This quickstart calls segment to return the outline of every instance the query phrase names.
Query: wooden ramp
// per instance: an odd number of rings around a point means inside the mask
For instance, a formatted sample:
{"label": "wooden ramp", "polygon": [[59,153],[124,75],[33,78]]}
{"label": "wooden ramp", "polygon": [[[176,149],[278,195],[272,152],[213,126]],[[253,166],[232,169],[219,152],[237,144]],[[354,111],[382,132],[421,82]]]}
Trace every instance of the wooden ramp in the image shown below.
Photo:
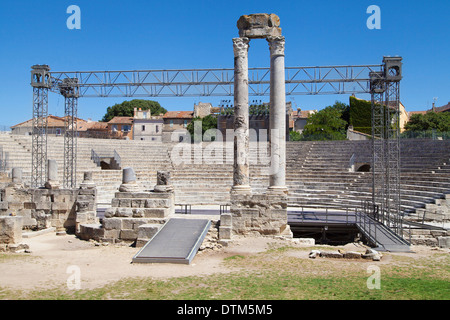
{"label": "wooden ramp", "polygon": [[132,259],[132,263],[169,263],[190,264],[196,254],[208,231],[211,225],[210,219],[190,219],[172,218],[158,231]]}

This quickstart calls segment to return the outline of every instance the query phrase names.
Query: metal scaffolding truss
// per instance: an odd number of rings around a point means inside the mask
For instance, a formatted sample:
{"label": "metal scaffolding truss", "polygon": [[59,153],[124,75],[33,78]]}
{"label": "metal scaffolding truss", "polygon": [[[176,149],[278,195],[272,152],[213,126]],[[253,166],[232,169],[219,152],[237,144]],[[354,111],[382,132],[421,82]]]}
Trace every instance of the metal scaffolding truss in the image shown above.
{"label": "metal scaffolding truss", "polygon": [[[52,86],[50,90],[57,93],[64,78],[78,78],[79,97],[163,97],[216,96],[233,96],[234,69],[182,69],[178,70],[143,70],[121,71],[79,71],[51,72]],[[286,95],[295,95],[338,94],[370,93],[369,72],[382,70],[382,65],[358,65],[350,66],[286,67]],[[249,68],[249,96],[269,96],[270,74],[270,68]]]}

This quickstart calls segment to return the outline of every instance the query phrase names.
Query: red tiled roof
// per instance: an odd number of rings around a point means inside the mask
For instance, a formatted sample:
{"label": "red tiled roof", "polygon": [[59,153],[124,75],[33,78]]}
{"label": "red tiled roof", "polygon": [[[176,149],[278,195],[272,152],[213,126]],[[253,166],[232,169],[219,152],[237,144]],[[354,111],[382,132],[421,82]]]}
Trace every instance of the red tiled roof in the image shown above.
{"label": "red tiled roof", "polygon": [[411,116],[415,114],[419,114],[423,115],[427,113],[429,111],[411,111],[407,114],[409,114],[409,116]]}
{"label": "red tiled roof", "polygon": [[[65,125],[65,117],[60,117],[52,115],[47,116],[47,127],[64,127]],[[15,125],[10,128],[23,127],[32,127],[32,119],[23,122]],[[85,122],[85,120],[78,118],[77,117],[77,122],[79,123],[81,122]]]}
{"label": "red tiled roof", "polygon": [[168,118],[174,118],[185,119],[189,119],[193,118],[194,111],[169,111],[164,114],[163,118],[167,119]]}
{"label": "red tiled roof", "polygon": [[77,129],[79,131],[96,130],[98,131],[103,130],[107,130],[108,124],[109,123],[103,122],[97,122],[93,121],[91,122],[85,122],[78,124]]}
{"label": "red tiled roof", "polygon": [[107,123],[110,124],[132,124],[133,122],[133,117],[124,117],[116,116]]}
{"label": "red tiled roof", "polygon": [[298,110],[296,110],[292,112],[293,119],[294,118],[307,118],[312,114],[316,112],[315,110],[301,110],[299,115],[298,113]]}
{"label": "red tiled roof", "polygon": [[436,107],[435,110],[435,112],[445,112],[450,111],[450,101],[448,104],[440,107]]}

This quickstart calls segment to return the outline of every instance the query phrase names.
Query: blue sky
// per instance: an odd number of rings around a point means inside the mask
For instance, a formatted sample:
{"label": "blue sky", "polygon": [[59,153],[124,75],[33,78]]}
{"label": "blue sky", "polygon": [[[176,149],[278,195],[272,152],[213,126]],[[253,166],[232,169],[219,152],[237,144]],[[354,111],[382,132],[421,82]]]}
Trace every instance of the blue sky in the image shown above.
{"label": "blue sky", "polygon": [[[281,0],[235,1],[174,1],[60,0],[56,1],[42,0],[24,1],[1,0],[0,5],[0,61],[2,74],[0,78],[0,126],[10,126],[31,118],[32,92],[30,85],[30,67],[35,64],[48,64],[53,71],[212,68],[233,68],[232,38],[238,36],[236,22],[241,15],[255,13],[275,13],[280,17],[283,34],[286,38],[286,66],[300,66],[380,64],[384,55],[399,55],[403,57],[403,79],[401,83],[401,100],[409,112],[430,109],[434,97],[438,97],[437,107],[450,102],[450,18],[450,0],[423,1],[373,0],[285,1]],[[107,107],[128,98],[80,98],[78,115],[82,118],[101,119]],[[299,96],[287,99],[303,109],[321,109],[337,100],[348,102],[348,95]],[[159,101],[167,110],[192,110],[194,103],[201,101],[216,104],[222,99],[218,97],[150,98]],[[267,67],[269,63],[268,47],[266,41],[252,41],[249,53],[249,66],[254,67]],[[68,5],[79,5],[81,12],[81,30],[69,30],[66,25]],[[369,30],[365,25],[370,15],[366,13],[367,7],[373,4],[381,8],[381,30]],[[50,92],[49,99],[49,113],[64,116],[64,98]]]}

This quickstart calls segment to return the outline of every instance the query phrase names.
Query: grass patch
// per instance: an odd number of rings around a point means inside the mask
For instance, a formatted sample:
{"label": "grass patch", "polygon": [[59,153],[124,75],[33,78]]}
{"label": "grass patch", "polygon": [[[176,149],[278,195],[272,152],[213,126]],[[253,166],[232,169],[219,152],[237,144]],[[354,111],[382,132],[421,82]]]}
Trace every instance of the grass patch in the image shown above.
{"label": "grass patch", "polygon": [[234,255],[226,258],[224,258],[224,261],[228,261],[237,260],[245,259],[246,258],[242,255]]}
{"label": "grass patch", "polygon": [[[266,252],[245,256],[237,254],[223,259],[226,265],[242,271],[204,276],[176,277],[164,281],[150,278],[132,278],[124,279],[97,289],[72,291],[62,288],[30,291],[26,292],[0,288],[0,299],[58,299],[101,300],[113,299],[144,300],[212,300],[216,299],[237,300],[365,300],[448,300],[450,296],[450,256],[446,254],[435,254],[425,257],[408,257],[385,254],[391,258],[389,263],[379,263],[360,260],[354,261],[335,259],[302,259],[292,255],[303,252],[304,248],[286,247],[271,247]],[[367,285],[368,278],[371,274],[366,271],[371,264],[380,267],[380,289],[369,289]]]}
{"label": "grass patch", "polygon": [[346,300],[350,299],[363,300],[406,300],[410,299],[431,300],[447,300],[449,296],[449,282],[440,279],[420,278],[410,278],[386,276],[381,278],[381,289],[368,289],[366,284],[367,276],[360,274],[350,277],[338,277],[334,276],[320,277],[299,277],[286,272],[281,274],[269,271],[259,275],[247,274],[243,272],[226,275],[225,274],[205,277],[188,277],[174,278],[166,281],[147,279],[126,279],[98,289],[90,290],[66,291],[59,289],[31,292],[27,294],[8,291],[4,292],[0,289],[0,297],[18,299],[45,299],[58,300],[69,299],[92,300],[106,299],[153,300],[211,300],[215,299],[248,300],[256,299],[267,300]]}

